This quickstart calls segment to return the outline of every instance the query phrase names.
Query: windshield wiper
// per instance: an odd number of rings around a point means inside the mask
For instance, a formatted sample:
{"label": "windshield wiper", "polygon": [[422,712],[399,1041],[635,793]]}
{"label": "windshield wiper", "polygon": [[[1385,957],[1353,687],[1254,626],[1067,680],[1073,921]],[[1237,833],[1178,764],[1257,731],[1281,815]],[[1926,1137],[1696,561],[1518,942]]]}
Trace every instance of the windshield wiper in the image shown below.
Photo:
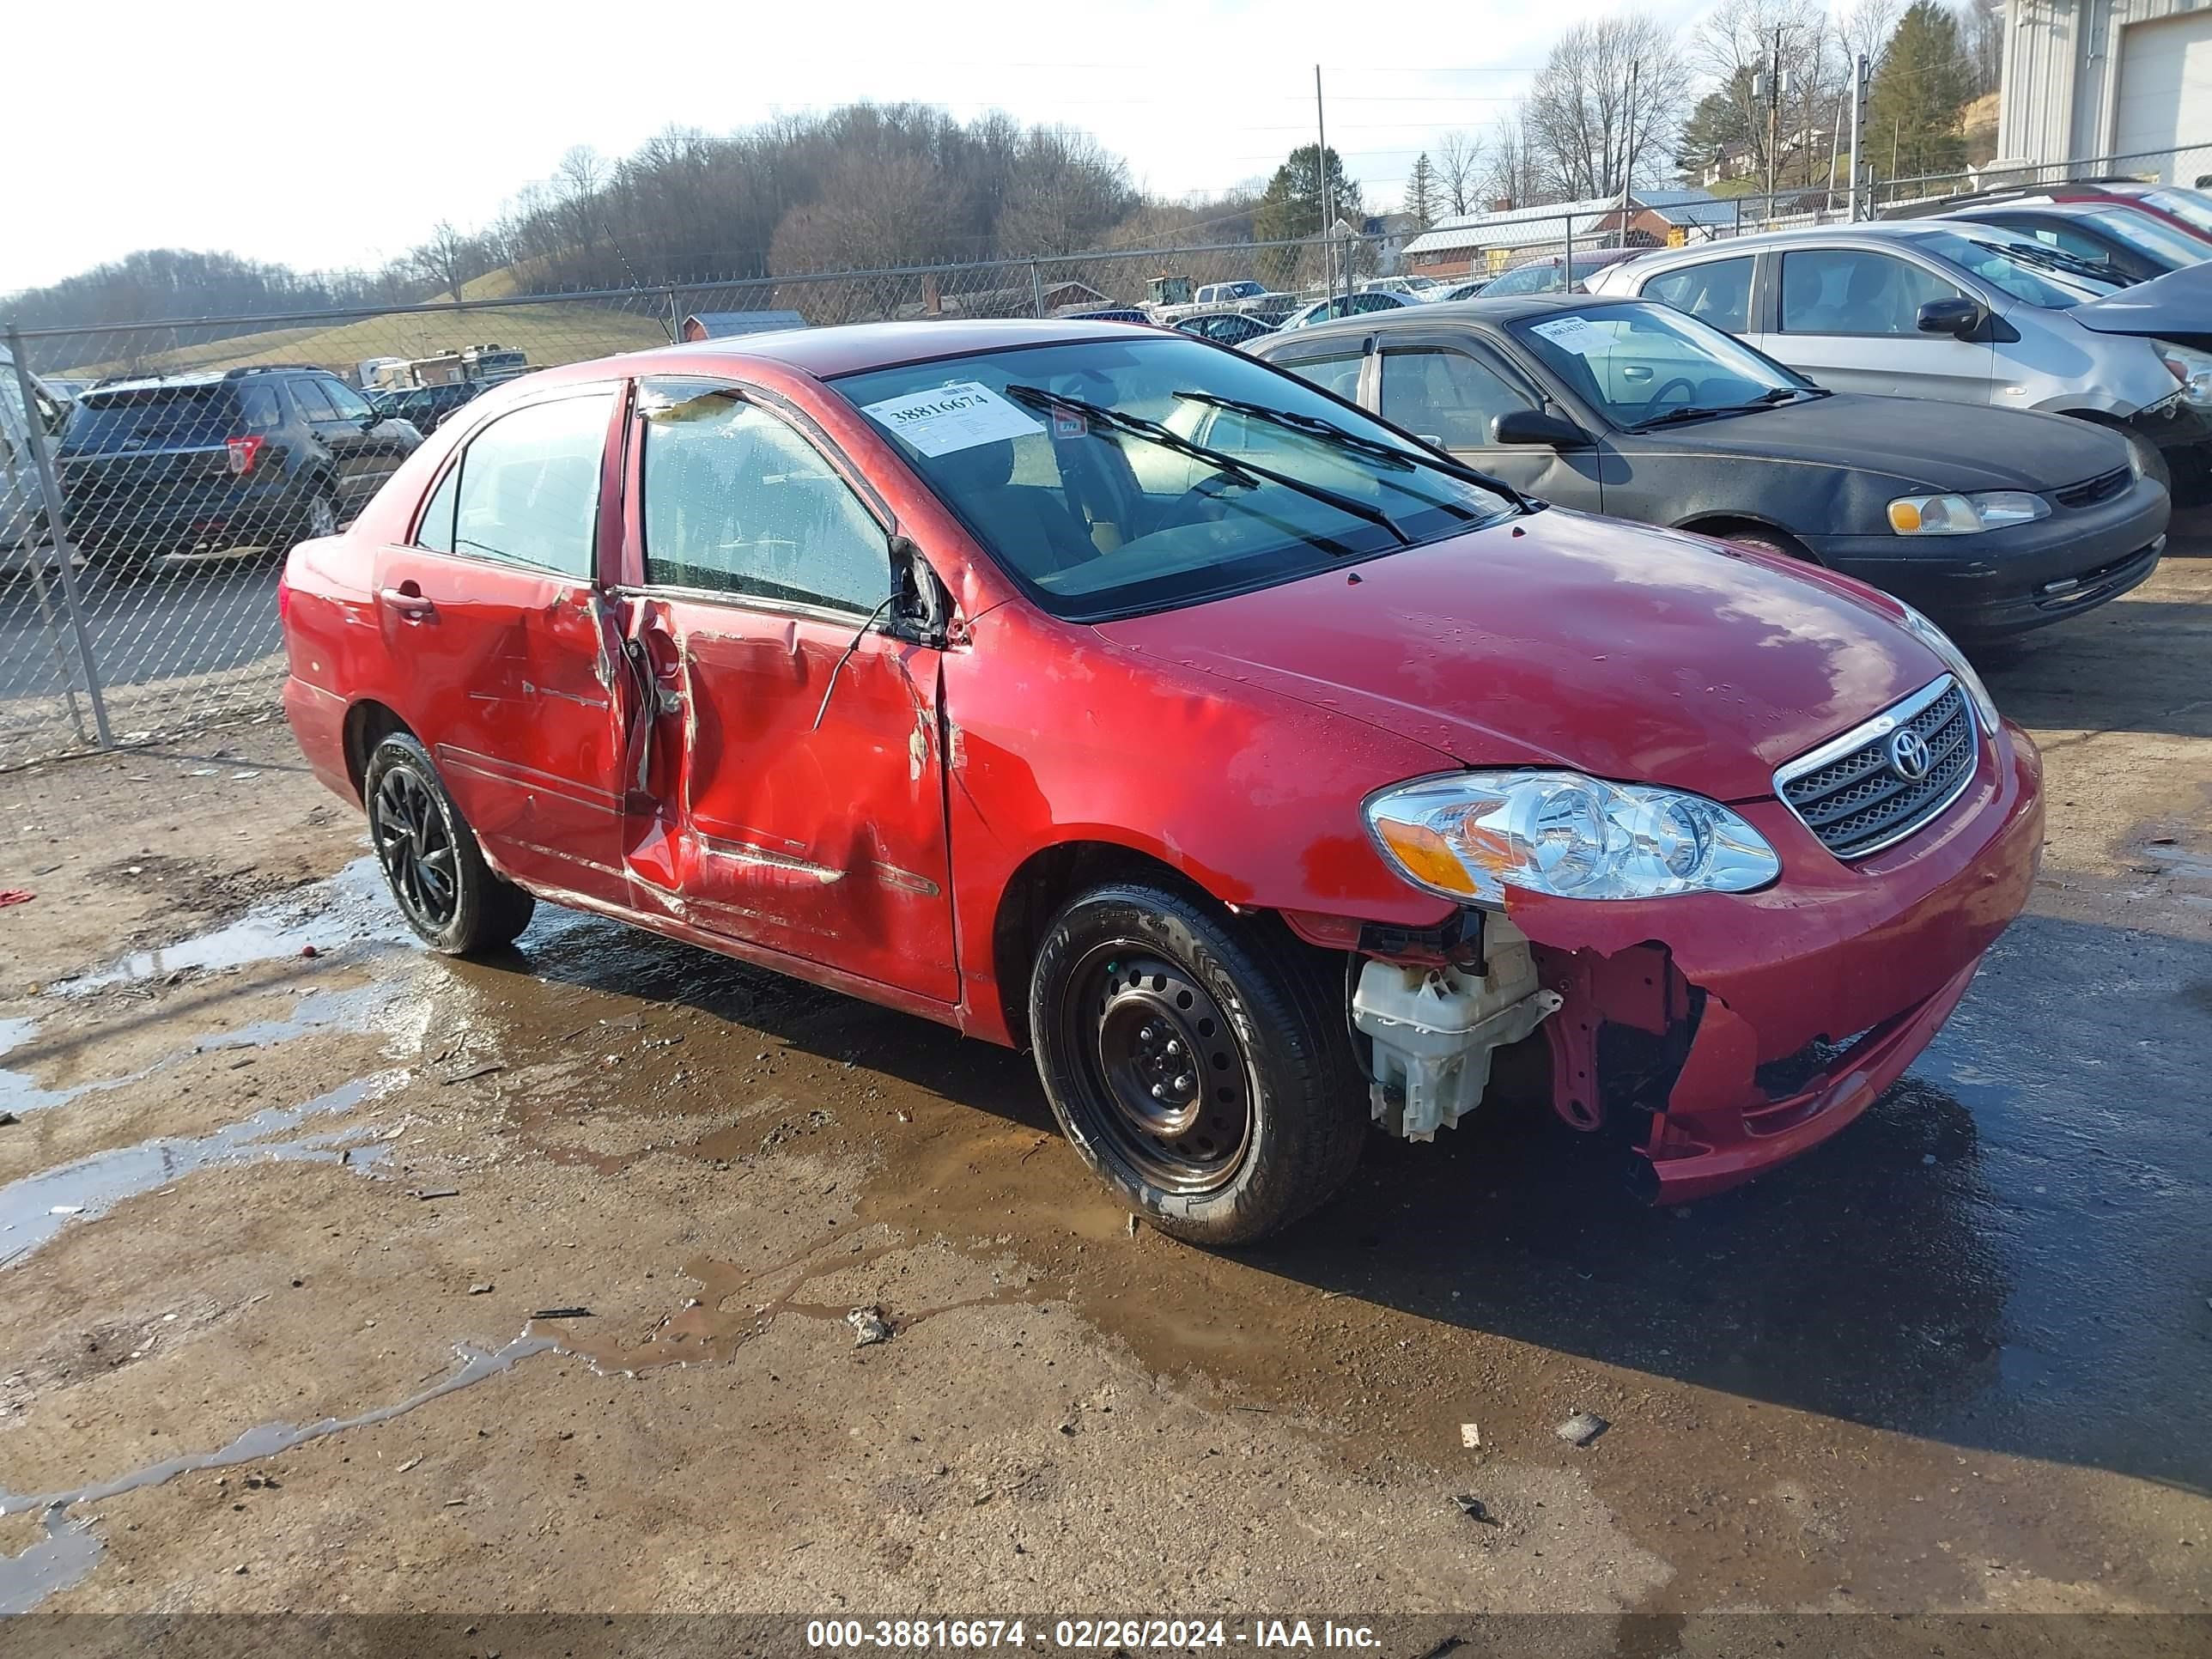
{"label": "windshield wiper", "polygon": [[1694,405],[1669,410],[1628,425],[1624,429],[1630,432],[1640,432],[1687,422],[1753,412],[1768,405],[1763,400],[1759,402],[1714,406]]}
{"label": "windshield wiper", "polygon": [[1413,539],[1382,511],[1327,487],[1313,484],[1253,462],[1198,444],[1157,422],[1027,385],[1009,383],[1003,390],[1004,396],[1046,413],[1056,407],[1212,465],[1235,480],[1248,485],[1255,478],[1275,483],[1386,531],[1402,547],[1413,545]]}
{"label": "windshield wiper", "polygon": [[2046,270],[2119,288],[2131,285],[2130,280],[2108,265],[2102,265],[2060,252],[2014,244],[2000,244],[1973,238],[1975,246],[2017,264]]}
{"label": "windshield wiper", "polygon": [[[1411,451],[1351,433],[1322,418],[1276,409],[1255,402],[1205,392],[1186,390],[1170,392],[1171,397],[1241,413],[1326,441],[1405,471],[1421,465],[1510,498],[1525,512],[1531,511],[1528,501],[1509,485],[1455,460],[1429,453]],[[1482,516],[1461,504],[1417,495],[1415,498],[1461,514],[1471,520]]]}

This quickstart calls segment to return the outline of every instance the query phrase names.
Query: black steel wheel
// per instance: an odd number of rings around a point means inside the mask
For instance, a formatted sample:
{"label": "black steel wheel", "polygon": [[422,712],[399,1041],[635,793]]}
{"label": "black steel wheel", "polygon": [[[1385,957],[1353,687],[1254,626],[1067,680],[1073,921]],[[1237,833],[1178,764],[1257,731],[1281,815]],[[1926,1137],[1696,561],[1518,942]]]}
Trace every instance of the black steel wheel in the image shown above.
{"label": "black steel wheel", "polygon": [[531,895],[495,874],[485,862],[472,831],[442,784],[427,752],[415,737],[403,732],[384,738],[370,757],[362,790],[373,846],[394,899],[411,928],[434,948],[452,954],[465,954],[508,944],[526,928],[535,905]]}
{"label": "black steel wheel", "polygon": [[1071,1044],[1085,1046],[1107,1110],[1101,1127],[1114,1136],[1123,1159],[1162,1190],[1187,1195],[1213,1191],[1231,1180],[1250,1140],[1253,1088],[1227,1015],[1192,974],[1155,955],[1109,943],[1095,947],[1076,973],[1096,994],[1068,999],[1062,1006],[1079,1028],[1067,1034]]}
{"label": "black steel wheel", "polygon": [[1200,898],[1143,884],[1103,886],[1078,896],[1060,912],[1040,945],[1030,981],[1030,1028],[1040,1077],[1062,1127],[1080,1156],[1131,1206],[1169,1234],[1209,1245],[1250,1242],[1289,1224],[1329,1199],[1354,1168],[1370,1114],[1344,1025],[1341,963],[1299,942],[1278,922],[1225,917]]}

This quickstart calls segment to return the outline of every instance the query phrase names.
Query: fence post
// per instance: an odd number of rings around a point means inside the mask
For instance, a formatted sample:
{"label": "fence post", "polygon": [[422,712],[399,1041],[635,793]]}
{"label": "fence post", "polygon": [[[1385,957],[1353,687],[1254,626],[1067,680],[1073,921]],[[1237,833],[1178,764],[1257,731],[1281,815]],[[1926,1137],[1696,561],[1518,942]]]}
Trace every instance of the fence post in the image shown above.
{"label": "fence post", "polygon": [[[6,331],[6,342],[26,415],[26,427],[34,460],[43,507],[58,561],[65,606],[69,613],[100,748],[112,749],[114,744],[74,570],[74,554],[68,538],[58,488],[37,396],[20,335],[12,324]],[[35,550],[29,555],[35,567]]]}
{"label": "fence post", "polygon": [[682,315],[679,309],[678,289],[672,284],[666,289],[667,313],[666,325],[671,343],[680,343],[682,340]]}
{"label": "fence post", "polygon": [[1033,295],[1033,316],[1042,319],[1045,314],[1044,296],[1038,260],[1033,258],[1030,262]]}

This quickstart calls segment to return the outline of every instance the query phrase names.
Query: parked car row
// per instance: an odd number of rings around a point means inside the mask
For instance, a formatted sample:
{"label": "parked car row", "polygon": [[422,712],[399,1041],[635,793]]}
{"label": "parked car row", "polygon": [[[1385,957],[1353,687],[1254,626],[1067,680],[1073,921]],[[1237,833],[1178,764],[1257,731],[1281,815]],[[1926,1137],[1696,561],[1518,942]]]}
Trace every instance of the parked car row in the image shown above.
{"label": "parked car row", "polygon": [[1589,286],[1598,294],[1656,298],[1729,331],[1830,390],[1916,396],[1950,403],[2059,413],[2123,434],[2142,470],[2162,481],[2177,475],[2201,483],[2212,432],[2212,264],[2201,261],[2135,284],[2045,242],[2028,231],[1977,220],[1930,218],[1778,232],[1644,255],[1602,271]]}
{"label": "parked car row", "polygon": [[1340,1190],[1372,1129],[1425,1141],[1475,1112],[1532,1111],[1613,1150],[1637,1194],[1668,1202],[1717,1192],[1800,1154],[1849,1126],[1933,1038],[2033,884],[2043,835],[2038,757],[1921,600],[1966,630],[1996,635],[2074,615],[2142,579],[2162,548],[2167,495],[2124,436],[2080,419],[1838,392],[1684,311],[1638,298],[1566,294],[1382,307],[1225,348],[1175,328],[1069,320],[867,325],[712,341],[545,371],[452,414],[346,532],[295,547],[283,580],[289,715],[316,775],[362,810],[396,904],[434,949],[465,954],[516,939],[539,898],[586,909],[1034,1052],[1041,1085],[1074,1152],[1133,1210],[1179,1238],[1237,1244],[1291,1224]]}

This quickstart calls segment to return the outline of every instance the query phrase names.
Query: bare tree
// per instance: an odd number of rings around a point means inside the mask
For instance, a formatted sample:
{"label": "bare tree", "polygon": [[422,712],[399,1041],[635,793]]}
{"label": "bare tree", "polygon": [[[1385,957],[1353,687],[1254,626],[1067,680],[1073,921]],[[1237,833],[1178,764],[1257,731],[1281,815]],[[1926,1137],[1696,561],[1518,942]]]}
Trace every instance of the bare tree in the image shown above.
{"label": "bare tree", "polygon": [[1011,172],[994,217],[994,235],[1001,250],[1011,254],[1064,254],[1096,246],[1137,204],[1124,163],[1085,134],[1062,128],[1038,128],[1016,141]]}
{"label": "bare tree", "polygon": [[1482,138],[1457,130],[1444,134],[1433,166],[1441,204],[1452,215],[1462,216],[1478,210],[1474,204],[1480,199],[1486,148]]}
{"label": "bare tree", "polygon": [[2001,82],[2005,36],[2006,17],[2004,0],[1966,0],[1961,21],[1961,33],[1973,73],[1973,89],[1978,96],[1997,91]]}
{"label": "bare tree", "polygon": [[434,226],[429,239],[410,252],[409,261],[422,279],[432,285],[432,293],[448,292],[457,302],[464,297],[462,291],[466,283],[491,268],[481,244],[442,219]]}
{"label": "bare tree", "polygon": [[1670,161],[1683,107],[1686,75],[1668,33],[1650,15],[1621,13],[1574,25],[1555,41],[1530,88],[1524,133],[1560,189],[1571,198],[1612,195],[1638,173],[1651,177]]}
{"label": "bare tree", "polygon": [[1528,112],[1525,103],[1498,117],[1484,151],[1486,158],[1480,173],[1480,196],[1512,207],[1529,206],[1552,193],[1528,131]]}
{"label": "bare tree", "polygon": [[[836,166],[821,200],[791,210],[776,228],[770,248],[770,264],[777,274],[827,272],[927,263],[946,257],[957,242],[957,192],[936,164],[919,155],[900,155],[876,157],[855,151]],[[885,311],[881,298],[890,288],[877,279],[855,283],[823,282],[794,289],[793,297],[814,323],[847,322]]]}

